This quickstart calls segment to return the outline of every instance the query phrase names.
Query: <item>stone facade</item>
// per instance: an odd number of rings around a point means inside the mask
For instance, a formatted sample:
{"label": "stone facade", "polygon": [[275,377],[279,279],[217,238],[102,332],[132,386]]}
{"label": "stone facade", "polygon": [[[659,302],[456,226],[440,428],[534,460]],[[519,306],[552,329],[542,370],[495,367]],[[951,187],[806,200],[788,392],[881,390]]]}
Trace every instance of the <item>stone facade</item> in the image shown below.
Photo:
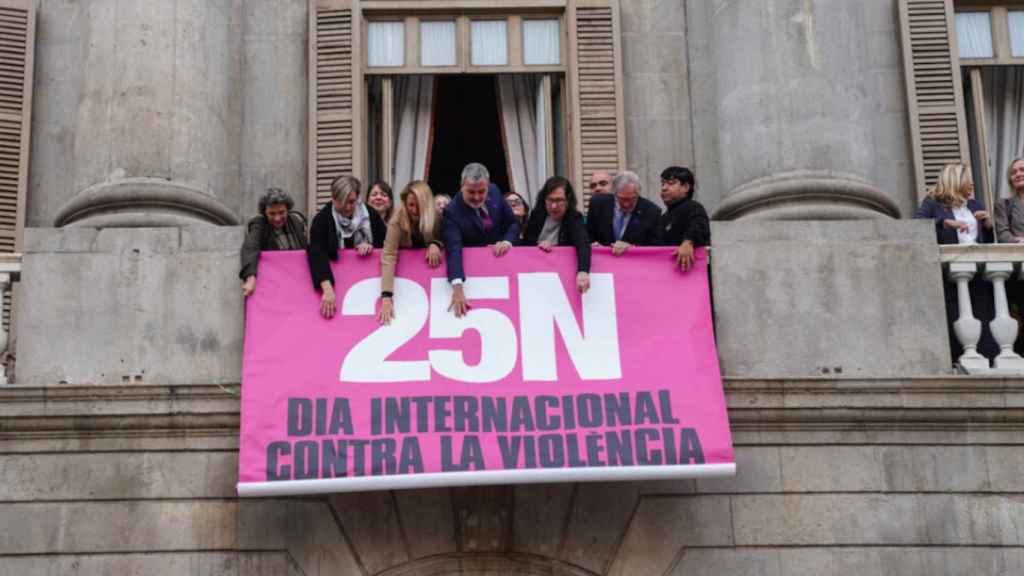
{"label": "stone facade", "polygon": [[239,376],[244,317],[236,270],[241,227],[266,185],[290,190],[304,209],[307,174],[307,0],[40,0],[27,225],[18,303],[16,384],[0,387],[0,576],[141,574],[262,575],[589,575],[1024,574],[1024,409],[1024,379],[952,376],[944,318],[939,255],[928,225],[892,219],[910,215],[916,201],[894,0],[621,0],[627,162],[645,179],[644,195],[656,200],[659,170],[672,163],[695,167],[701,201],[722,220],[714,223],[713,281],[717,333],[739,471],[731,480],[547,485],[383,492],[313,498],[239,500],[236,496]]}

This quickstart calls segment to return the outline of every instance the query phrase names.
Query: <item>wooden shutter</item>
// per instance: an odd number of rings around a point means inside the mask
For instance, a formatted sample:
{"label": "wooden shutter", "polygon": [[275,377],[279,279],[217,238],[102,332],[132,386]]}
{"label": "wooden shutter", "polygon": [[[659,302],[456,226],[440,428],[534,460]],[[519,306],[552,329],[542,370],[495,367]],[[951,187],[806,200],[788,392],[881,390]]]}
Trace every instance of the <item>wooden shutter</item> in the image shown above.
{"label": "wooden shutter", "polygon": [[[0,0],[0,253],[18,253],[22,251],[30,141],[35,35],[35,0]],[[13,307],[11,289],[3,293],[2,321],[4,330],[10,330]],[[0,376],[4,372],[0,366]]]}
{"label": "wooden shutter", "polygon": [[955,17],[951,0],[899,0],[899,9],[904,65],[911,127],[918,199],[923,199],[934,184],[943,166],[950,163],[969,162],[969,156],[962,82],[956,43]]}
{"label": "wooden shutter", "polygon": [[572,108],[573,112],[574,174],[579,190],[583,190],[582,199],[585,208],[589,205],[590,191],[585,186],[593,172],[601,170],[616,171],[625,168],[625,142],[624,138],[619,7],[617,0],[576,0],[571,6],[569,12],[571,84]]}
{"label": "wooden shutter", "polygon": [[352,174],[358,176],[361,171],[360,147],[355,144],[361,122],[356,112],[358,67],[358,28],[351,0],[311,0],[310,21],[309,79],[310,83],[309,170],[308,211],[312,214],[330,198],[330,182],[339,175]]}

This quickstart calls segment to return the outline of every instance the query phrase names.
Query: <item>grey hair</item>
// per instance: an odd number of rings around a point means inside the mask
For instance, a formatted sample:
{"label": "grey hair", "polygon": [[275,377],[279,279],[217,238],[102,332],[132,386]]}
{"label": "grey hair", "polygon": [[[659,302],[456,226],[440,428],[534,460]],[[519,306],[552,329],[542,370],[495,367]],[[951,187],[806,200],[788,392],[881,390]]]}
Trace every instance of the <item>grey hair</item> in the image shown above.
{"label": "grey hair", "polygon": [[335,178],[331,183],[330,187],[332,199],[344,199],[354,190],[358,195],[362,187],[360,180],[350,175],[343,175]]}
{"label": "grey hair", "polygon": [[290,212],[294,206],[294,201],[289,195],[279,188],[273,187],[269,187],[266,191],[260,198],[258,202],[258,208],[261,215],[265,214],[267,208],[274,205],[284,204]]}
{"label": "grey hair", "polygon": [[488,170],[484,165],[475,162],[466,165],[462,171],[460,183],[464,183],[468,182],[473,183],[481,181],[490,181],[490,176]]}
{"label": "grey hair", "polygon": [[618,193],[621,188],[627,185],[632,184],[636,186],[637,192],[639,195],[642,189],[642,184],[640,178],[635,172],[624,170],[615,175],[612,182],[612,187],[613,193]]}

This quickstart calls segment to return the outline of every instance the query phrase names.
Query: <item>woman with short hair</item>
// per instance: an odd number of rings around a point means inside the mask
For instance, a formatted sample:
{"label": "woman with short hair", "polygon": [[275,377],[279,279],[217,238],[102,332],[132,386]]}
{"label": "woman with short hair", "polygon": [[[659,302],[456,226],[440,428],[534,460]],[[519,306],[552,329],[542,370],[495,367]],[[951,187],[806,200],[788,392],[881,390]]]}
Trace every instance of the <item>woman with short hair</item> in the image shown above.
{"label": "woman with short hair", "polygon": [[1012,160],[1007,171],[1007,179],[1013,193],[1011,197],[996,202],[994,208],[995,225],[998,242],[1006,244],[1024,243],[1024,157],[1019,157]]}
{"label": "woman with short hair", "polygon": [[579,292],[584,293],[590,288],[589,275],[591,260],[591,245],[582,216],[576,208],[577,199],[571,183],[563,177],[555,176],[547,180],[538,195],[536,204],[527,222],[523,236],[523,246],[538,246],[541,250],[549,252],[555,246],[575,246],[577,261],[577,270],[576,285]]}
{"label": "woman with short hair", "polygon": [[389,324],[394,317],[394,279],[400,248],[426,248],[425,258],[429,268],[435,268],[440,265],[443,246],[440,239],[442,219],[437,209],[431,189],[426,182],[418,180],[410,183],[400,192],[400,202],[389,221],[381,258],[381,306],[377,320],[382,324]]}
{"label": "woman with short hair", "polygon": [[297,211],[293,211],[294,201],[289,195],[280,189],[271,187],[260,198],[258,204],[259,215],[252,218],[247,225],[247,232],[240,253],[241,268],[239,276],[242,281],[243,296],[248,297],[254,292],[259,261],[262,251],[291,250],[305,250],[308,243],[305,217]]}
{"label": "woman with short hair", "polygon": [[365,202],[370,208],[374,209],[385,223],[389,222],[394,209],[393,194],[391,186],[386,182],[382,180],[377,180],[371,184],[367,191]]}

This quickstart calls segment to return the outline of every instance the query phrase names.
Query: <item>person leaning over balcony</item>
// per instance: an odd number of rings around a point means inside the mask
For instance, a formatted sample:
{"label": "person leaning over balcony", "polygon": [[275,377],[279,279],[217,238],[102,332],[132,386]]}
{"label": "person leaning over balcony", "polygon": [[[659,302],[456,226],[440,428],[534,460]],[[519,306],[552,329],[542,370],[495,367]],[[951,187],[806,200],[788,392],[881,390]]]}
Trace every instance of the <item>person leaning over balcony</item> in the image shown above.
{"label": "person leaning over balcony", "polygon": [[475,247],[493,245],[493,254],[499,258],[510,250],[519,237],[519,224],[511,209],[503,199],[496,186],[491,187],[489,171],[480,163],[470,163],[462,170],[460,191],[445,210],[443,222],[443,239],[446,249],[447,277],[453,288],[450,310],[458,317],[464,316],[469,307],[465,297],[463,284],[466,278],[463,266],[463,247]]}
{"label": "person leaning over balcony", "polygon": [[440,241],[442,220],[441,215],[437,210],[431,190],[426,182],[418,180],[410,183],[400,192],[400,203],[389,221],[381,258],[381,306],[377,320],[382,324],[389,324],[394,317],[394,283],[395,271],[399,256],[399,248],[426,248],[426,262],[430,268],[435,268],[440,264],[443,245]]}
{"label": "person leaning over balcony", "polygon": [[394,209],[393,195],[391,186],[382,180],[377,180],[371,184],[367,191],[365,202],[369,207],[376,211],[381,218],[385,223],[389,222]]}
{"label": "person leaning over balcony", "polygon": [[523,196],[515,192],[510,192],[504,195],[504,199],[517,219],[520,227],[520,241],[525,230],[530,211],[530,207]]}
{"label": "person leaning over balcony", "polygon": [[1005,244],[1024,243],[1024,158],[1018,157],[1010,163],[1007,173],[1009,184],[1013,192],[1012,196],[995,203],[994,214],[996,234],[999,242]]}
{"label": "person leaning over balcony", "polygon": [[[938,244],[971,244],[992,242],[992,221],[974,196],[974,186],[970,167],[964,164],[949,164],[943,168],[934,188],[915,213],[914,218],[934,220]],[[999,349],[989,329],[989,323],[995,316],[993,292],[991,287],[979,273],[968,284],[974,316],[982,322],[982,334],[977,347],[978,351],[991,360],[998,354]],[[959,307],[956,285],[945,281],[944,288],[948,326],[953,358],[959,358],[963,349],[953,331],[953,323],[959,318]]]}
{"label": "person leaning over balcony", "polygon": [[334,277],[330,267],[330,261],[336,261],[340,249],[353,249],[361,256],[369,256],[375,248],[383,247],[386,230],[386,225],[375,210],[369,209],[359,199],[360,181],[353,176],[339,176],[332,181],[330,189],[332,197],[315,216],[311,223],[307,256],[314,287],[322,292],[320,311],[325,318],[332,318],[336,311],[336,297],[333,289]]}
{"label": "person leaning over balcony", "polygon": [[526,225],[523,242],[527,246],[537,246],[542,250],[550,252],[553,246],[575,246],[577,262],[576,286],[579,293],[585,293],[590,287],[589,275],[591,260],[591,245],[582,216],[576,209],[576,196],[570,182],[563,177],[555,176],[547,180],[537,197],[537,203],[532,212]]}
{"label": "person leaning over balcony", "polygon": [[612,246],[613,255],[619,256],[634,245],[648,246],[657,244],[657,226],[661,211],[655,204],[640,196],[642,186],[638,175],[630,171],[621,171],[612,181],[613,194],[597,194],[592,196],[586,221],[587,229],[590,239],[596,243],[607,246]]}
{"label": "person leaning over balcony", "polygon": [[293,199],[279,188],[268,188],[258,201],[259,215],[252,218],[247,225],[247,232],[240,252],[241,268],[239,276],[243,283],[242,288],[244,297],[250,296],[255,289],[257,270],[261,252],[279,250],[305,250],[308,242],[305,217],[300,213],[292,210],[294,203]]}
{"label": "person leaning over balcony", "polygon": [[661,197],[666,206],[666,211],[659,220],[657,228],[659,246],[677,246],[675,254],[677,264],[685,271],[693,264],[693,254],[696,247],[706,246],[710,244],[710,228],[708,215],[703,206],[694,199],[696,192],[696,183],[694,173],[686,167],[672,166],[661,172]]}

